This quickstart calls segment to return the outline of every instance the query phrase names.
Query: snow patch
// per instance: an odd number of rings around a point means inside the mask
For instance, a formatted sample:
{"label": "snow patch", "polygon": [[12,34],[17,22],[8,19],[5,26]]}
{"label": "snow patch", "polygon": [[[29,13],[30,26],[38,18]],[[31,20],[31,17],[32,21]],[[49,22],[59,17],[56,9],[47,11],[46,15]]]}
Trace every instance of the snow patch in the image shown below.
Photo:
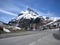
{"label": "snow patch", "polygon": [[3,31],[5,32],[9,32],[11,31],[5,28],[3,28]]}

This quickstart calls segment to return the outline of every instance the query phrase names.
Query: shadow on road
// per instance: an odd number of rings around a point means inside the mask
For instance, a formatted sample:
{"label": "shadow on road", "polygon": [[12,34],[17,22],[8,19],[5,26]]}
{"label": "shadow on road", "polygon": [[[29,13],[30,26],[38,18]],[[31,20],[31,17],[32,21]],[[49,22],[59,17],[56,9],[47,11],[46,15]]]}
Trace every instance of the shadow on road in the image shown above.
{"label": "shadow on road", "polygon": [[58,40],[60,40],[60,34],[53,33],[53,37]]}

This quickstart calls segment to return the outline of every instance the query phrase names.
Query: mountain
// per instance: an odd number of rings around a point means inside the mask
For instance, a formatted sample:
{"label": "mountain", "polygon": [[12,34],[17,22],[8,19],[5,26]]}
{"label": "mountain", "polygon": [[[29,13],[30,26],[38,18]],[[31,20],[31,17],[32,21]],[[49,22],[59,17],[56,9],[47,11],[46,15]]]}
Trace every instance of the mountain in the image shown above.
{"label": "mountain", "polygon": [[[46,17],[47,17],[49,16],[44,16],[40,15],[36,12],[33,10],[29,8],[25,9],[27,10],[21,11],[21,12],[16,18],[16,20],[18,20],[22,18],[29,19],[33,18],[34,19],[38,18],[37,17],[41,18],[42,16],[46,21]],[[60,19],[60,17],[49,17],[50,20],[55,20]]]}
{"label": "mountain", "polygon": [[60,16],[59,18],[55,17],[51,17],[43,16],[39,15],[38,13],[33,10],[29,8],[27,8],[27,9],[20,12],[20,14],[18,14],[18,16],[10,21],[9,22],[8,24],[10,25],[22,27],[20,28],[26,28],[30,27],[31,29],[35,24],[37,29],[39,25],[40,26],[44,24],[49,24],[54,22],[60,19]]}
{"label": "mountain", "polygon": [[7,23],[0,21],[0,25],[9,25]]}
{"label": "mountain", "polygon": [[31,9],[29,8],[25,9],[27,10],[21,11],[21,12],[16,19],[18,20],[19,19],[24,18],[29,19],[34,18],[34,19],[38,17],[39,17],[38,13],[37,13]]}
{"label": "mountain", "polygon": [[20,15],[19,13],[18,16],[10,21],[9,20],[9,24],[11,22],[12,23],[16,23],[20,22],[24,19],[29,20],[33,19],[34,21],[37,17],[38,18],[44,19],[43,16],[41,16],[36,12],[29,8],[28,8],[25,10],[21,11]]}

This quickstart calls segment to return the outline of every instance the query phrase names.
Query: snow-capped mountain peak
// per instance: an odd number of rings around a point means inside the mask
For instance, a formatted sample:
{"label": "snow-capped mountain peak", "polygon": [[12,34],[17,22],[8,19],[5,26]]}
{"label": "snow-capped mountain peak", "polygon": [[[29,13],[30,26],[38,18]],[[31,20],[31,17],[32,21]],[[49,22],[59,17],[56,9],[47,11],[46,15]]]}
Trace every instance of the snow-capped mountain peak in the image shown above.
{"label": "snow-capped mountain peak", "polygon": [[31,18],[35,19],[35,18],[39,17],[38,13],[37,13],[31,9],[29,8],[25,9],[27,10],[21,11],[21,12],[17,18],[16,17],[17,20],[22,18],[22,17],[27,19],[31,19]]}
{"label": "snow-capped mountain peak", "polygon": [[[59,20],[60,18],[60,17],[51,17],[39,15],[38,13],[29,8],[25,9],[27,10],[20,11],[22,12],[15,18],[10,21],[9,22],[10,25],[17,26],[24,26],[24,24],[26,23],[30,23],[29,24],[38,22],[38,23],[42,22],[43,23],[47,23],[47,24],[43,26],[49,25]],[[25,22],[25,23],[24,23],[24,22]]]}
{"label": "snow-capped mountain peak", "polygon": [[[32,19],[30,18],[36,19],[37,17],[41,18],[41,17],[45,20],[47,20],[46,17],[48,16],[43,16],[38,14],[38,13],[33,10],[29,8],[25,9],[27,10],[20,11],[22,12],[15,18],[15,20],[19,20],[23,18],[26,19]],[[48,17],[49,19],[48,20],[51,20],[56,21],[56,20],[60,19],[60,17]]]}

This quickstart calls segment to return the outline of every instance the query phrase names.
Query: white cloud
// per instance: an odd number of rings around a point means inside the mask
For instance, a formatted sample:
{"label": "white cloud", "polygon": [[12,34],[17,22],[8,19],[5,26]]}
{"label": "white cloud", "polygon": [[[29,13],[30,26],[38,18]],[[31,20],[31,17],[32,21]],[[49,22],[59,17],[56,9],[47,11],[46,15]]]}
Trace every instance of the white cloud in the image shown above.
{"label": "white cloud", "polygon": [[1,17],[1,20],[4,22],[8,23],[7,17]]}
{"label": "white cloud", "polygon": [[7,14],[14,16],[18,16],[17,15],[11,12],[1,9],[0,8],[0,12]]}
{"label": "white cloud", "polygon": [[[38,10],[34,9],[39,15],[44,16],[52,17],[56,17],[56,15],[54,13],[47,10],[47,13],[42,12]],[[45,8],[45,10],[46,10],[46,9]]]}
{"label": "white cloud", "polygon": [[51,17],[56,17],[56,16],[53,12],[49,12],[49,11],[44,15]]}
{"label": "white cloud", "polygon": [[22,11],[21,10],[19,7],[12,4],[7,4],[9,5],[3,5],[5,6],[1,8],[7,10],[9,11],[16,12]]}
{"label": "white cloud", "polygon": [[41,9],[47,11],[46,13],[42,12],[39,10],[33,8],[27,5],[25,6],[28,8],[30,8],[39,14],[39,15],[44,16],[52,17],[56,17],[55,13],[53,12],[48,11],[47,9],[43,8]]}
{"label": "white cloud", "polygon": [[[16,3],[12,1],[14,0],[4,0],[6,1],[1,1],[0,4],[1,5],[3,6],[0,6],[0,8],[10,11],[14,11],[12,12],[16,11],[16,12],[20,11],[20,8],[15,4]],[[17,4],[18,4],[18,3],[17,2]],[[19,4],[20,6],[20,3]]]}
{"label": "white cloud", "polygon": [[7,18],[5,17],[1,17],[1,19],[6,21]]}

